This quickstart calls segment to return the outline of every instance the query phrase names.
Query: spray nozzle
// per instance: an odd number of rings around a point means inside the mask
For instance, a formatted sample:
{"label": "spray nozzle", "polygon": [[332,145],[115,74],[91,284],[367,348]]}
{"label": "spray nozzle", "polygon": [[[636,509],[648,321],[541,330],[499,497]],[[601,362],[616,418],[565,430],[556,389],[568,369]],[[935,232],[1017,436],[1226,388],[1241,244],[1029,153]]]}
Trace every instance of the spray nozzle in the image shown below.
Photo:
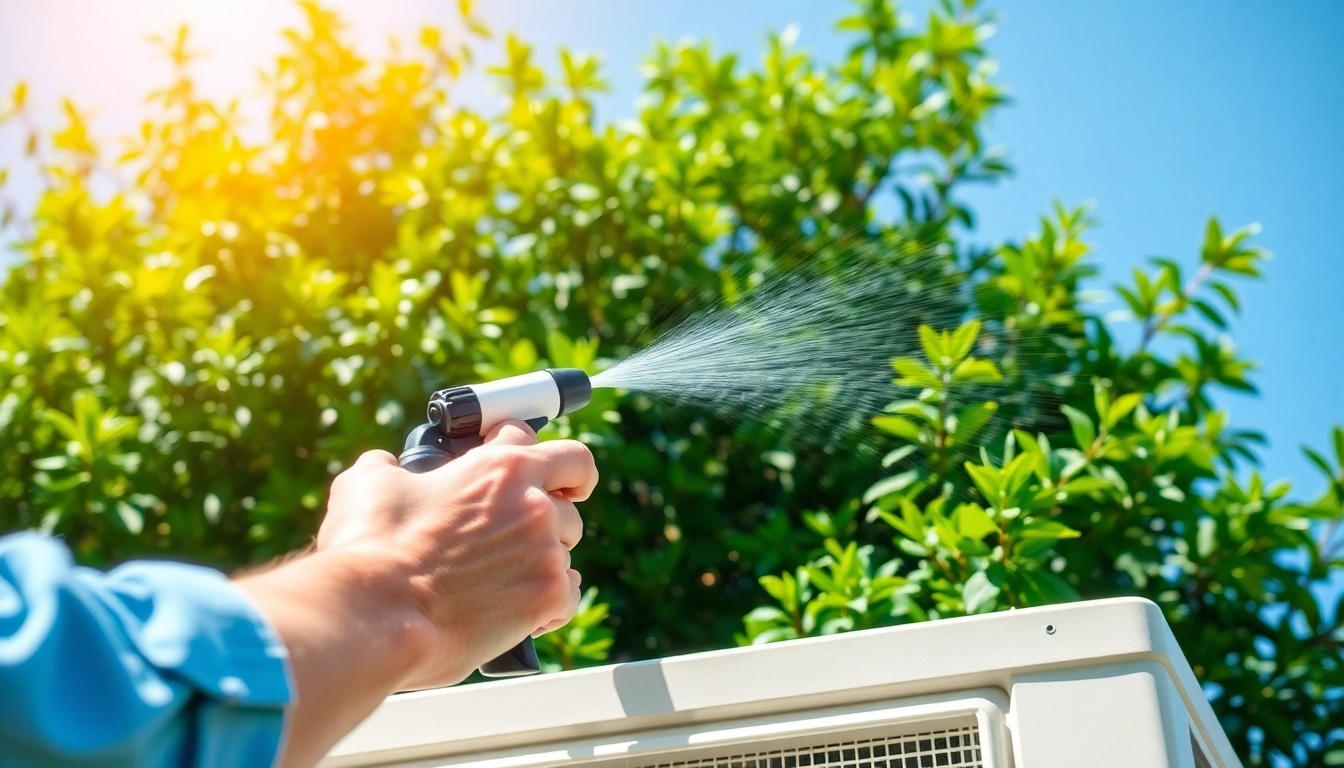
{"label": "spray nozzle", "polygon": [[[591,402],[591,382],[583,371],[576,369],[548,369],[482,384],[454,387],[434,392],[426,409],[428,422],[417,427],[408,435],[399,463],[409,471],[419,473],[432,471],[484,442],[482,437],[499,423],[509,419],[523,420],[538,430],[550,420],[578,410]],[[540,667],[532,641],[529,636],[507,653],[483,665],[480,672],[489,677],[507,677],[537,673]]]}
{"label": "spray nozzle", "polygon": [[520,419],[538,428],[551,419],[576,411],[591,402],[591,382],[586,374],[577,368],[550,369],[475,385],[460,386],[434,392],[427,407],[427,420],[442,430],[446,437],[457,438],[487,434],[496,424],[509,419]]}

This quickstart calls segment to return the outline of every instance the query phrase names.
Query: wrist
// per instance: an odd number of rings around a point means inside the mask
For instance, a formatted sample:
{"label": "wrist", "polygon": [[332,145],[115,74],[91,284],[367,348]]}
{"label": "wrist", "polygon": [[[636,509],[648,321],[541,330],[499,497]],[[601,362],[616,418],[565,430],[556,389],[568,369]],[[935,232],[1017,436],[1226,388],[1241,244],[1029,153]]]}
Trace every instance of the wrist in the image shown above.
{"label": "wrist", "polygon": [[386,695],[404,688],[419,672],[434,647],[433,630],[415,601],[410,570],[392,557],[364,548],[322,550],[288,562],[269,571],[240,578],[237,585],[249,593],[282,638],[296,667],[308,657],[336,655],[354,687]]}
{"label": "wrist", "polygon": [[341,738],[372,712],[384,698],[414,681],[435,643],[406,586],[406,573],[393,558],[330,550],[304,556],[261,573],[245,574],[234,583],[248,594],[287,647],[292,678],[298,692],[289,720],[289,736],[285,751],[284,765],[313,765]]}
{"label": "wrist", "polygon": [[351,606],[351,614],[365,632],[371,635],[387,657],[383,673],[392,681],[393,690],[403,690],[422,674],[421,670],[431,664],[436,648],[436,631],[416,588],[416,568],[397,553],[374,548],[350,546],[317,552],[311,557],[331,584]]}

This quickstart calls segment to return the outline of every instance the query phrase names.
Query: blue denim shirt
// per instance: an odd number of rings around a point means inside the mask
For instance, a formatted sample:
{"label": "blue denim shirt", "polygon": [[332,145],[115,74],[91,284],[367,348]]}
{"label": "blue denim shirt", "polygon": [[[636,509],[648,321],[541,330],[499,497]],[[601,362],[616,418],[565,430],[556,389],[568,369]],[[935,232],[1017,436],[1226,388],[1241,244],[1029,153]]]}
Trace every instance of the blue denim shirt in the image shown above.
{"label": "blue denim shirt", "polygon": [[219,572],[175,563],[133,562],[105,574],[75,565],[67,548],[57,540],[29,532],[0,538],[0,766],[15,768],[219,766],[255,768],[273,765],[283,740],[285,707],[293,698],[285,648],[249,600]]}

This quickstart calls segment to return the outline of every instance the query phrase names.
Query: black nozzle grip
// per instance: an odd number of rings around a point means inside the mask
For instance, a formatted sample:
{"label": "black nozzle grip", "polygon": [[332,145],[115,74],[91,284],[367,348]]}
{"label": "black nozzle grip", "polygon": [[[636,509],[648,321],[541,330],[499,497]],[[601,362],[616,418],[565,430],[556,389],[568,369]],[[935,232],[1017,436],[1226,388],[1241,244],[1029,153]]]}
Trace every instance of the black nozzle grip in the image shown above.
{"label": "black nozzle grip", "polygon": [[[479,670],[485,677],[511,677],[535,674],[540,671],[539,661],[530,635],[508,652],[482,665]],[[402,467],[413,473],[425,473],[444,465],[453,459],[456,455],[432,444],[409,445],[417,436],[418,431],[413,433],[406,449],[399,458],[399,462]]]}
{"label": "black nozzle grip", "polygon": [[523,676],[539,673],[540,665],[532,637],[529,636],[509,651],[479,667],[480,673],[487,677],[499,678]]}

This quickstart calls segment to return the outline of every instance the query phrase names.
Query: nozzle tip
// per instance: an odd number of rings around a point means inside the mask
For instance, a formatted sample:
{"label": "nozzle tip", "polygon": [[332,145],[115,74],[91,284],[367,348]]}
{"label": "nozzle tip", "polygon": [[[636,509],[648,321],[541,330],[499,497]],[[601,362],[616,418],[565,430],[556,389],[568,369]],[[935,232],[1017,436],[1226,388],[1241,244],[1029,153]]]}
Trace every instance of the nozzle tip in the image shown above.
{"label": "nozzle tip", "polygon": [[559,415],[564,415],[578,410],[591,403],[592,387],[590,379],[583,370],[572,368],[555,368],[546,370],[555,380],[560,396],[560,406]]}

